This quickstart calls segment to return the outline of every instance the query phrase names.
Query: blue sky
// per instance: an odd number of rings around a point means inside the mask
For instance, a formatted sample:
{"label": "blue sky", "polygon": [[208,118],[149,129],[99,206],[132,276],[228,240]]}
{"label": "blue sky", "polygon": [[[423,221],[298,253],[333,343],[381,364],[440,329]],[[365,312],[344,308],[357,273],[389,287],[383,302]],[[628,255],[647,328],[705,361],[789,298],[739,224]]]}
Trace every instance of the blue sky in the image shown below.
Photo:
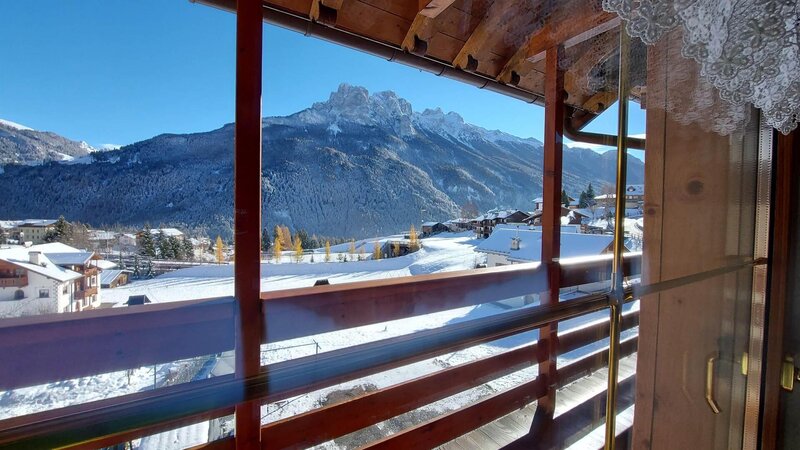
{"label": "blue sky", "polygon": [[[44,0],[36,2],[0,2],[0,42],[5,43],[0,81],[0,117],[41,130],[48,130],[95,145],[132,143],[165,132],[181,133],[211,130],[234,120],[235,15],[183,0]],[[264,26],[264,116],[291,114],[327,97],[342,82],[361,85],[372,91],[393,90],[410,101],[415,110],[437,107],[462,114],[466,121],[491,129],[498,129],[520,136],[542,138],[543,108],[485,91],[272,26]],[[616,130],[614,108],[590,126],[589,130],[612,133]],[[644,133],[643,115],[635,105],[630,134]]]}

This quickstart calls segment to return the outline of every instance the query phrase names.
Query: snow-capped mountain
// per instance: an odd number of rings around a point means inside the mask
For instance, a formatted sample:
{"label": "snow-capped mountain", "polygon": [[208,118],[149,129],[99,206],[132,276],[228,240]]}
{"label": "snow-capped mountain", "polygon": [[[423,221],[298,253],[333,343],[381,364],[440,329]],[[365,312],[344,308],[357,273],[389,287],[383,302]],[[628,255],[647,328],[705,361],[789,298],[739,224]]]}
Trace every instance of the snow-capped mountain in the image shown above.
{"label": "snow-capped mountain", "polygon": [[[399,231],[425,220],[445,220],[459,215],[460,206],[470,200],[483,209],[499,206],[533,210],[532,199],[541,193],[543,152],[542,143],[465,123],[458,114],[437,109],[415,112],[409,103],[392,92],[369,94],[365,88],[343,85],[326,100],[289,116],[263,118],[263,192],[265,228],[279,223],[327,236],[362,237]],[[139,225],[143,223],[183,225],[229,236],[232,224],[233,124],[208,132],[178,135],[165,134],[106,153],[93,153],[93,164],[32,167],[8,166],[0,178],[0,189],[16,201],[0,204],[0,217],[58,216],[98,225],[117,223]],[[597,189],[614,181],[614,155],[576,148],[564,148],[564,186],[575,197],[591,181]],[[630,157],[629,183],[642,183],[643,163]]]}
{"label": "snow-capped mountain", "polygon": [[11,121],[0,119],[0,166],[7,164],[38,164],[49,161],[68,161],[88,154],[95,150],[85,142],[78,142],[70,140],[51,132],[38,131]]}

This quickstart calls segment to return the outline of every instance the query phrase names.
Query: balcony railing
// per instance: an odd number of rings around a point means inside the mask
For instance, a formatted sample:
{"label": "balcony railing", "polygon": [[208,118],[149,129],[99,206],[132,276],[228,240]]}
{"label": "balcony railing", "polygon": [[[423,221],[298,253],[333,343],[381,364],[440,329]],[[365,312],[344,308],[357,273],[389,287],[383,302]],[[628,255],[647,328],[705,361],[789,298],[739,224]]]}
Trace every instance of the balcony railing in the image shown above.
{"label": "balcony railing", "polygon": [[0,288],[15,287],[24,287],[28,285],[28,275],[20,275],[22,276],[8,277],[4,277],[0,278]]}
{"label": "balcony railing", "polygon": [[[607,308],[608,294],[598,293],[548,306],[535,306],[509,310],[499,314],[263,366],[260,375],[245,380],[228,375],[61,408],[0,421],[0,444],[21,448],[68,446],[94,449],[233,413],[234,406],[245,401],[273,402],[531,330]],[[11,319],[0,322],[0,360],[25,362],[24,366],[0,364],[0,391],[226,352],[235,349],[237,321],[235,299],[222,298],[89,311],[67,317],[56,315]],[[535,263],[512,266],[262,293],[268,343],[471,306],[547,290],[547,267]],[[371,392],[349,401],[317,409],[262,426],[262,447],[307,446],[333,439],[538,363],[545,358],[535,341],[527,345]],[[541,376],[378,441],[374,447],[431,447],[447,442],[544,396],[548,381]],[[610,280],[611,257],[600,257],[558,264],[562,288]],[[558,353],[568,352],[609,337],[608,321],[600,321],[558,333]],[[563,386],[607,364],[608,349],[596,351],[558,368],[556,386]],[[628,255],[625,274],[640,274],[641,255]],[[630,311],[624,316],[623,329],[638,326],[638,312]],[[636,336],[623,340],[622,355],[636,352]],[[234,437],[206,444],[210,448],[233,448]],[[69,364],[59,363],[63,354],[73,355]]]}
{"label": "balcony railing", "polygon": [[75,299],[80,300],[82,300],[90,296],[95,295],[99,292],[98,291],[97,287],[90,287],[76,291],[74,295]]}

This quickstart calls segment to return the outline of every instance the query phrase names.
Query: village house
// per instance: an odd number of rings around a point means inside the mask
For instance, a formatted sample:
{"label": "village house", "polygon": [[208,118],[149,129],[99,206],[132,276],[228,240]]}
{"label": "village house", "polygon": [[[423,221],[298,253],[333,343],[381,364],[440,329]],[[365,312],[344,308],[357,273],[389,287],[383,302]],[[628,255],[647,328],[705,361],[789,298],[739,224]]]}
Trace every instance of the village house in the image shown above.
{"label": "village house", "polygon": [[[637,185],[626,185],[625,204],[626,209],[641,209],[644,202],[644,185],[639,184]],[[597,204],[610,206],[615,203],[616,195],[615,193],[607,193],[609,194],[604,194],[594,197]]]}
{"label": "village house", "polygon": [[[539,262],[541,257],[542,232],[525,228],[497,227],[491,235],[476,247],[476,251],[487,255],[487,267],[492,267],[531,262]],[[561,233],[561,259],[584,256],[595,256],[613,252],[613,235],[598,235],[575,233]]]}
{"label": "village house", "polygon": [[74,312],[98,307],[100,303],[100,269],[95,265],[99,258],[92,252],[84,252],[60,243],[51,243],[27,247],[23,246],[12,246],[0,248],[0,317],[5,317],[62,312]]}
{"label": "village house", "polygon": [[432,235],[438,233],[449,231],[448,227],[444,224],[440,222],[424,222],[421,226],[422,235],[423,237]]}
{"label": "village house", "polygon": [[24,220],[16,220],[0,221],[0,228],[2,228],[7,239],[14,241],[18,243],[29,242],[33,244],[40,244],[44,243],[48,232],[53,230],[57,220],[49,219],[26,219]]}
{"label": "village house", "polygon": [[467,218],[455,218],[457,219],[452,219],[445,222],[444,224],[448,229],[449,231],[454,232],[461,232],[469,230],[472,228],[471,220]]}
{"label": "village house", "polygon": [[474,230],[477,238],[488,238],[491,234],[494,227],[499,224],[516,223],[523,223],[524,220],[529,217],[529,214],[519,210],[512,210],[492,210],[478,217],[473,220]]}
{"label": "village house", "polygon": [[68,251],[66,252],[49,252],[45,253],[52,263],[64,268],[80,274],[81,278],[75,281],[74,298],[76,307],[75,311],[100,306],[100,274],[101,270],[96,263],[101,258],[93,252],[79,251]]}
{"label": "village house", "polygon": [[102,270],[100,277],[100,284],[103,289],[112,289],[127,284],[132,271],[124,269],[109,269],[107,270]]}

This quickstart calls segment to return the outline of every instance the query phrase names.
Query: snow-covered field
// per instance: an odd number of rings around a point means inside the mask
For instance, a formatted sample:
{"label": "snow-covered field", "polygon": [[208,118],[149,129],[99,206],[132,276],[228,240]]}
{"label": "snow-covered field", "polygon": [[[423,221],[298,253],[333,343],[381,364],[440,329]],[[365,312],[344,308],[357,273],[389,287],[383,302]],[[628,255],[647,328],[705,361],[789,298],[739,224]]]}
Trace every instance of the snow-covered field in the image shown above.
{"label": "snow-covered field", "polygon": [[[308,255],[302,264],[290,262],[290,251],[285,255],[283,264],[267,263],[262,265],[261,289],[266,291],[311,286],[319,279],[326,279],[332,284],[468,269],[484,261],[483,255],[474,251],[476,243],[471,232],[457,234],[448,233],[425,239],[421,250],[405,256],[390,259],[323,263],[323,250],[318,250],[312,264]],[[13,416],[150,389],[173,380],[176,372],[196,373],[198,365],[187,367],[186,363],[175,363],[152,368],[141,368],[133,371],[108,374],[0,393],[0,418]],[[262,363],[267,364],[374,341],[504,312],[509,309],[508,304],[495,302],[432,314],[262,345]],[[262,422],[267,423],[321,406],[353,391],[378,389],[453,366],[495,354],[536,340],[537,332],[529,332],[437,357],[264,406],[262,410]],[[146,294],[153,302],[166,302],[233,295],[233,267],[229,265],[207,265],[179,270],[148,280],[138,281],[123,287],[103,291],[103,303],[123,303],[133,294]],[[535,366],[476,387],[420,409],[411,420],[432,417],[531,379],[537,375]],[[209,422],[138,440],[139,448],[178,448],[199,443],[209,432]],[[562,323],[562,330],[607,317],[602,313],[583,317]],[[559,363],[563,364],[593,349],[582,350],[559,357]],[[356,243],[357,247],[365,246],[365,255],[371,255],[372,239]],[[232,362],[221,357],[215,373],[220,373]],[[350,243],[333,247],[332,252],[347,252]],[[398,425],[379,424],[379,429],[390,431]],[[329,442],[322,447],[337,448],[341,443]]]}

